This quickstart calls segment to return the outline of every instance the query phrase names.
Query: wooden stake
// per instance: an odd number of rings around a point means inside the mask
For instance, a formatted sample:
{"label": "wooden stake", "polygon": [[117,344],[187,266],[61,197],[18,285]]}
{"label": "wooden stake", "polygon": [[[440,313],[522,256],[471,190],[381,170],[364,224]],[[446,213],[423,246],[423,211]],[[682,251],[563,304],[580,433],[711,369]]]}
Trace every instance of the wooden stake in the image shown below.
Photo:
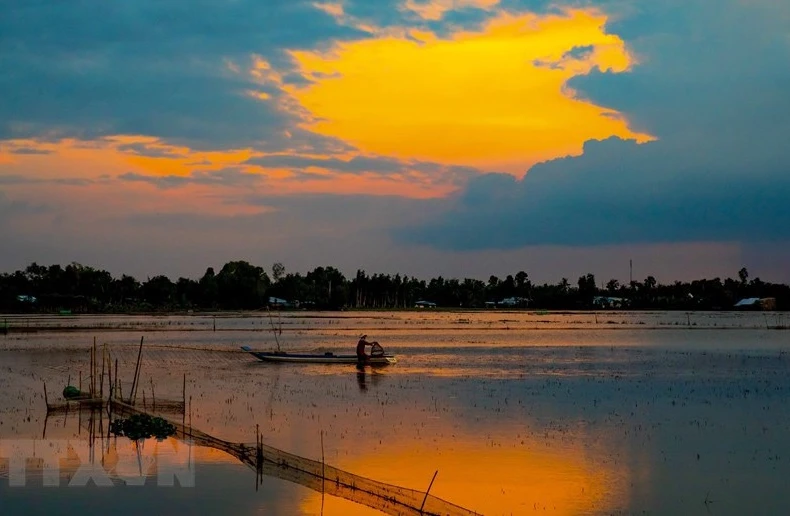
{"label": "wooden stake", "polygon": [[47,391],[46,382],[43,382],[44,389],[44,393],[45,403],[48,411],[49,411],[49,407]]}

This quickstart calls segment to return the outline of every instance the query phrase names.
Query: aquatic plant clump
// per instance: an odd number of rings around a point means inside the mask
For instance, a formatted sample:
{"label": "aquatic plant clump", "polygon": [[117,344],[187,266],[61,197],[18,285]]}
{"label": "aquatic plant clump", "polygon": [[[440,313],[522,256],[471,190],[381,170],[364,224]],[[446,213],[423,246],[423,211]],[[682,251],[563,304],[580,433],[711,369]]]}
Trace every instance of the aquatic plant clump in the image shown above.
{"label": "aquatic plant clump", "polygon": [[63,397],[68,400],[71,399],[75,399],[80,398],[85,396],[78,388],[68,385],[70,386],[65,387],[63,391]]}
{"label": "aquatic plant clump", "polygon": [[146,414],[136,414],[126,419],[118,419],[112,422],[110,428],[111,433],[116,436],[124,436],[132,440],[147,439],[153,437],[162,440],[176,433],[176,427],[161,417],[153,417]]}

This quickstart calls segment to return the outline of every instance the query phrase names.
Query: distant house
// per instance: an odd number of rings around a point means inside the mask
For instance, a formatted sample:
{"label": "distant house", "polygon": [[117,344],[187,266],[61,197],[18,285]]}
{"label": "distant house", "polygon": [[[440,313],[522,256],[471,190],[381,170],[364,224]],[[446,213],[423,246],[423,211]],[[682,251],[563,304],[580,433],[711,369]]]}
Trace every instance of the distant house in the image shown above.
{"label": "distant house", "polygon": [[764,310],[768,311],[776,309],[776,298],[746,298],[741,300],[734,305],[734,309],[749,310]]}
{"label": "distant house", "polygon": [[486,301],[484,305],[487,308],[525,308],[529,306],[530,300],[529,298],[521,297],[508,297],[510,298],[505,298],[499,301]]}
{"label": "distant house", "polygon": [[269,306],[273,307],[282,308],[289,308],[295,305],[294,304],[284,299],[279,298],[275,297],[269,297],[268,302]]}
{"label": "distant house", "polygon": [[497,304],[498,306],[511,308],[518,307],[527,307],[529,304],[529,299],[522,297],[510,297],[501,300]]}
{"label": "distant house", "polygon": [[627,303],[625,299],[617,297],[597,296],[593,298],[593,306],[600,308],[620,308],[625,307]]}
{"label": "distant house", "polygon": [[415,308],[434,308],[437,306],[436,303],[422,300],[415,302]]}

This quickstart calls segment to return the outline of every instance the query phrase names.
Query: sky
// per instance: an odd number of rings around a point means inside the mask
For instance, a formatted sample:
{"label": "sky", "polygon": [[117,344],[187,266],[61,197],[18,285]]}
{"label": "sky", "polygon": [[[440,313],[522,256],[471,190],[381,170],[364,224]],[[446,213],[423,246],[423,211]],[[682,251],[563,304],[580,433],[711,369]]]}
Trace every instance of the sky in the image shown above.
{"label": "sky", "polygon": [[485,279],[525,270],[534,282],[554,282],[592,272],[602,285],[611,278],[628,281],[630,259],[635,280],[654,275],[660,282],[734,276],[742,266],[764,281],[790,282],[790,3],[770,0],[341,0],[327,2],[295,0],[138,0],[134,2],[15,0],[4,4],[0,35],[0,271],[10,272],[32,263],[80,263],[144,279],[156,275],[200,277],[207,268],[242,259],[267,268],[279,261],[292,273],[332,264],[351,277],[357,271]]}

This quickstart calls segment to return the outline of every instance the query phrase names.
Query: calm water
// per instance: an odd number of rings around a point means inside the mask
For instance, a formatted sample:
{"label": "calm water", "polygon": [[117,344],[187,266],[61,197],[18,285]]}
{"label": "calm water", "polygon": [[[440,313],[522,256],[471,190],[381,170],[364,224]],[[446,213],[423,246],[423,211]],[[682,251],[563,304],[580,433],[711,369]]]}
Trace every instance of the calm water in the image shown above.
{"label": "calm water", "polygon": [[[72,443],[89,451],[87,425],[74,414],[46,419],[46,439],[42,381],[47,382],[51,402],[70,378],[73,385],[80,371],[87,379],[89,346],[95,337],[118,359],[125,390],[129,390],[140,337],[145,336],[141,389],[160,398],[180,398],[185,372],[193,427],[233,442],[253,442],[258,424],[268,445],[320,461],[322,435],[326,463],[376,480],[424,491],[438,469],[431,494],[483,514],[752,514],[790,514],[790,355],[790,331],[766,329],[790,323],[786,314],[734,313],[621,313],[428,312],[362,313],[242,316],[9,318],[9,325],[62,329],[0,336],[0,457],[16,443]],[[93,448],[124,460],[130,471],[114,476],[114,488],[46,488],[33,470],[25,487],[10,487],[8,461],[0,482],[0,505],[16,513],[44,513],[66,506],[71,510],[136,514],[143,510],[216,513],[320,514],[322,494],[276,477],[267,477],[256,492],[254,472],[223,452],[179,442],[158,443],[158,460],[194,472],[194,487],[160,487],[153,473],[145,472],[146,486],[123,486],[145,457],[126,439],[112,439]],[[351,349],[362,332],[401,358],[397,366],[359,372],[352,366],[266,365],[237,350],[242,344],[266,350],[277,346],[271,328],[283,328],[277,339],[284,350]],[[380,514],[370,508],[346,500],[325,497],[323,514]],[[90,452],[82,450],[78,463],[89,462]],[[157,442],[147,441],[145,451],[151,453]]]}

